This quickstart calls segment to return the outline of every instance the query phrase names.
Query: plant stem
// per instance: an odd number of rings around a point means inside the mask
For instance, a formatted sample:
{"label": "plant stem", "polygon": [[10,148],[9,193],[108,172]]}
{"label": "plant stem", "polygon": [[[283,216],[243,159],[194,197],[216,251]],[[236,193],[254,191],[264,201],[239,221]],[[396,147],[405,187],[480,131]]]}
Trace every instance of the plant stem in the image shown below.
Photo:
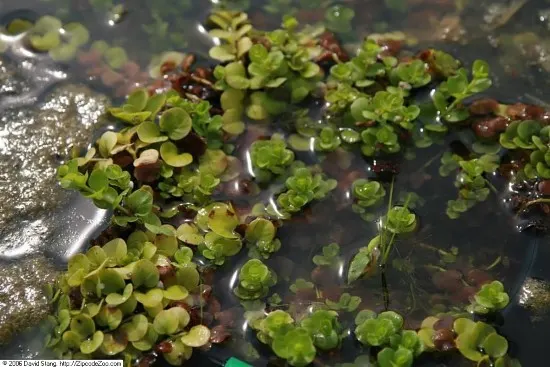
{"label": "plant stem", "polygon": [[384,307],[386,311],[389,309],[389,291],[386,276],[385,269],[385,265],[382,265],[381,278],[383,293],[383,297]]}
{"label": "plant stem", "polygon": [[490,270],[496,266],[501,262],[502,258],[501,256],[498,256],[493,263],[486,267],[485,270]]}
{"label": "plant stem", "polygon": [[492,185],[490,181],[488,181],[484,176],[484,180],[489,187],[493,192],[493,193],[498,194],[498,192],[496,188]]}
{"label": "plant stem", "polygon": [[540,198],[541,199],[536,199],[528,202],[523,205],[518,212],[519,213],[523,211],[528,207],[535,204],[542,203],[550,203],[550,199]]}

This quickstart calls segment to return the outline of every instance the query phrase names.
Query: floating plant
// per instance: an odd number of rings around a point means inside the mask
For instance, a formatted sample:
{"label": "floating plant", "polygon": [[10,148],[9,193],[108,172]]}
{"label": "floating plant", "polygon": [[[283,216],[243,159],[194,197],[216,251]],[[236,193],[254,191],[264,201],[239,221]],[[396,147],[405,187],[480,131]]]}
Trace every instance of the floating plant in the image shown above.
{"label": "floating plant", "polygon": [[[351,333],[368,354],[357,358],[351,366],[409,367],[423,354],[454,351],[473,362],[516,367],[520,364],[508,355],[508,341],[490,324],[475,317],[501,312],[510,301],[503,284],[488,271],[507,262],[501,255],[491,265],[478,270],[453,243],[443,248],[415,240],[424,231],[421,208],[425,198],[414,192],[398,190],[400,157],[442,140],[450,131],[471,128],[478,138],[465,153],[459,149],[436,156],[418,170],[421,176],[432,162],[441,159],[440,173],[443,178],[455,173],[458,198],[447,203],[447,217],[456,218],[491,195],[491,177],[504,167],[500,153],[521,153],[517,177],[537,180],[549,178],[548,136],[542,113],[485,100],[469,101],[492,85],[487,63],[476,59],[469,74],[452,55],[431,48],[416,54],[401,54],[403,35],[373,35],[365,39],[351,58],[333,34],[320,27],[301,26],[296,18],[286,13],[278,30],[256,30],[246,13],[227,9],[229,2],[220,2],[208,19],[209,34],[218,40],[208,55],[218,63],[211,68],[193,67],[194,55],[177,52],[162,52],[151,61],[148,76],[158,79],[148,88],[134,88],[123,104],[108,109],[108,117],[117,128],[103,132],[88,151],[62,164],[57,171],[60,184],[92,200],[97,207],[114,212],[106,240],[73,257],[52,292],[52,331],[46,344],[61,358],[123,358],[129,366],[136,358],[148,363],[153,351],[175,366],[189,360],[194,350],[238,336],[230,332],[241,312],[261,343],[291,366],[308,366],[318,358],[333,358]],[[26,32],[34,49],[57,53],[57,60],[69,59],[67,49],[82,47],[90,37],[82,26],[45,17],[31,28],[24,24],[13,25],[13,32]],[[130,68],[136,81],[142,77],[123,48],[97,40],[78,60],[87,66],[101,68],[100,77],[113,86],[119,85]],[[321,228],[296,239],[284,236],[287,228],[315,221],[317,211],[330,218],[339,217],[378,227],[359,248],[350,249],[347,228],[338,228],[326,239]],[[427,270],[436,289],[467,298],[447,307],[433,294],[426,319],[417,330],[404,328],[416,307],[416,272]],[[411,313],[390,310],[387,276],[392,271],[409,278]],[[337,5],[326,11],[327,29],[349,34],[356,10]],[[238,262],[239,268],[230,280],[232,291],[228,296],[237,306],[227,309],[214,298],[219,273]],[[280,255],[295,246],[310,251],[313,272]],[[422,268],[398,251],[409,239],[432,262]],[[158,11],[152,24],[146,25],[146,33],[168,36],[164,18]],[[363,290],[379,274],[383,285],[381,303]],[[348,170],[355,152],[369,163],[369,173]],[[277,14],[293,1],[270,1],[264,9]],[[416,92],[435,87],[427,104],[417,104]],[[324,106],[322,115],[315,118],[307,106],[311,101]],[[314,163],[303,152],[320,153]],[[277,129],[290,127],[288,139]],[[267,194],[256,197],[260,186]],[[61,26],[67,36],[59,37]]]}

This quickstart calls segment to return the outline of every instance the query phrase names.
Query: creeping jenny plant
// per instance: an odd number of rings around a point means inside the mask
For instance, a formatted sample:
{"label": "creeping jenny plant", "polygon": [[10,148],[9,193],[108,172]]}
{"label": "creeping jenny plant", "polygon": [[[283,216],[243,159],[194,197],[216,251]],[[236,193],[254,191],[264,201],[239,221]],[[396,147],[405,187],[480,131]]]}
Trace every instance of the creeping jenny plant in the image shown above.
{"label": "creeping jenny plant", "polygon": [[[157,234],[147,231],[135,231],[125,240],[117,238],[100,247],[95,245],[84,254],[76,254],[69,260],[68,271],[59,278],[53,302],[55,309],[55,317],[51,318],[52,333],[48,338],[47,344],[59,358],[74,358],[85,359],[93,356],[109,358],[115,357],[130,361],[140,356],[141,352],[152,350],[160,342],[171,344],[171,352],[162,353],[169,364],[179,365],[191,357],[193,348],[209,343],[210,331],[207,327],[200,325],[189,328],[190,316],[187,310],[179,303],[186,302],[190,293],[200,291],[197,267],[190,257],[174,256],[179,252],[190,249],[181,245],[175,236],[175,230],[171,228],[172,235]],[[171,278],[161,277],[158,267],[171,267],[175,273]]]}

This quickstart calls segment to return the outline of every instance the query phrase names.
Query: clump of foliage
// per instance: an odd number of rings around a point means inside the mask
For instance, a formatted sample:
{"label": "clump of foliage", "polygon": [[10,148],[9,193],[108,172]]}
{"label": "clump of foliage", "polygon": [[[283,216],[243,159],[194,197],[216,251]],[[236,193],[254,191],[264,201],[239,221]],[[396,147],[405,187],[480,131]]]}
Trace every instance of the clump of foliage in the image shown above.
{"label": "clump of foliage", "polygon": [[481,321],[475,322],[466,318],[460,318],[454,321],[454,330],[457,335],[456,342],[457,348],[464,357],[479,364],[484,361],[497,366],[517,365],[507,357],[508,346],[508,342],[503,336],[499,335],[493,327]]}
{"label": "clump of foliage", "polygon": [[370,221],[374,219],[374,215],[368,211],[371,208],[375,207],[381,203],[386,194],[384,187],[377,181],[371,181],[364,179],[359,179],[353,182],[351,190],[352,195],[355,200],[352,208],[355,212],[360,214],[363,219]]}
{"label": "clump of foliage", "polygon": [[299,367],[309,365],[314,359],[318,349],[325,351],[331,350],[338,347],[341,342],[342,327],[338,320],[338,315],[335,311],[321,310],[314,311],[297,322],[287,313],[281,310],[272,311],[256,323],[257,335],[258,339],[263,343],[270,345],[277,356],[286,360],[290,365]]}
{"label": "clump of foliage", "polygon": [[266,259],[279,250],[281,246],[281,243],[279,239],[275,238],[276,234],[276,229],[274,224],[270,221],[264,218],[257,218],[248,224],[245,234],[245,239],[250,247],[249,256],[253,257]]}
{"label": "clump of foliage", "polygon": [[340,297],[338,301],[336,302],[329,300],[330,299],[325,300],[325,303],[331,310],[352,312],[356,310],[359,306],[361,302],[361,298],[357,296],[353,296],[348,293],[343,293]]}
{"label": "clump of foliage", "polygon": [[456,177],[455,185],[459,190],[459,195],[458,199],[449,201],[446,212],[449,218],[455,219],[479,202],[485,201],[490,193],[490,184],[484,176],[484,174],[492,174],[497,170],[500,160],[498,156],[493,154],[485,154],[478,158],[467,160],[461,158],[456,155],[452,156],[446,155],[442,156],[442,166],[439,172],[445,174],[458,167],[460,170]]}
{"label": "clump of foliage", "polygon": [[52,16],[47,15],[40,18],[29,28],[25,30],[26,34],[25,36],[29,44],[36,50],[42,52],[47,52],[54,61],[68,61],[74,58],[78,50],[88,42],[90,38],[89,32],[85,26],[79,23],[70,23],[64,24],[58,19]]}
{"label": "clump of foliage", "polygon": [[462,68],[458,69],[455,74],[451,76],[439,86],[437,90],[431,95],[435,106],[444,120],[453,123],[459,122],[465,120],[469,115],[469,111],[461,104],[465,99],[473,95],[484,91],[492,85],[491,79],[489,77],[489,66],[485,61],[477,60],[473,63],[472,70],[472,77],[469,81],[466,69]]}
{"label": "clump of foliage", "polygon": [[276,274],[265,265],[261,260],[255,259],[251,259],[244,264],[240,270],[238,275],[239,283],[237,287],[234,290],[235,295],[242,300],[252,300],[262,298],[266,296],[270,287],[276,284],[277,280]]}
{"label": "clump of foliage", "polygon": [[475,294],[469,309],[474,312],[480,314],[486,314],[500,311],[508,305],[509,301],[509,296],[505,291],[502,283],[498,281],[494,281],[488,284],[484,284],[479,291]]}
{"label": "clump of foliage", "polygon": [[336,243],[332,243],[322,247],[322,253],[314,256],[312,260],[315,265],[322,266],[327,266],[333,268],[337,266],[340,260],[340,246]]}
{"label": "clump of foliage", "polygon": [[258,140],[253,143],[250,148],[250,154],[253,167],[257,169],[255,173],[260,180],[269,180],[272,174],[277,175],[282,175],[294,161],[295,154],[287,148],[286,142],[279,136],[275,135],[269,140]]}
{"label": "clump of foliage", "polygon": [[420,340],[416,332],[412,330],[403,330],[403,318],[398,314],[392,311],[387,311],[377,314],[370,310],[362,310],[357,315],[355,321],[356,325],[355,334],[360,343],[365,345],[384,348],[377,355],[377,361],[380,366],[387,367],[397,366],[402,367],[412,366],[413,360],[423,352],[424,346]]}
{"label": "clump of foliage", "polygon": [[334,179],[325,179],[323,174],[319,173],[315,173],[309,168],[298,166],[292,170],[292,176],[288,177],[285,182],[286,190],[278,196],[276,201],[277,207],[271,205],[267,207],[267,211],[270,216],[281,218],[288,218],[293,214],[298,212],[305,206],[314,200],[319,200],[324,198],[336,187],[337,183]]}
{"label": "clump of foliage", "polygon": [[[189,359],[194,348],[201,347],[209,342],[211,332],[206,326],[200,325],[189,327],[190,315],[182,303],[188,302],[190,294],[200,292],[198,267],[192,260],[193,253],[190,248],[181,245],[176,237],[174,228],[166,225],[165,229],[170,231],[171,235],[157,234],[150,231],[134,231],[127,239],[115,238],[101,247],[95,245],[84,254],[74,255],[69,261],[68,270],[60,276],[52,301],[55,311],[54,316],[49,319],[53,332],[47,337],[47,346],[52,349],[58,358],[86,359],[91,357],[120,358],[129,363],[139,357],[141,353],[153,350],[159,342],[167,343],[171,349],[161,354],[168,363],[178,365]],[[159,271],[159,267],[173,268],[173,277],[164,277]]]}
{"label": "clump of foliage", "polygon": [[361,247],[350,263],[348,270],[348,283],[351,283],[365,275],[373,275],[377,265],[384,266],[387,262],[391,253],[396,236],[406,234],[412,232],[416,229],[418,224],[416,215],[409,210],[409,204],[413,197],[412,193],[407,196],[404,206],[392,206],[393,188],[393,182],[392,184],[387,213],[381,219],[381,225],[380,234],[374,237],[367,246]]}

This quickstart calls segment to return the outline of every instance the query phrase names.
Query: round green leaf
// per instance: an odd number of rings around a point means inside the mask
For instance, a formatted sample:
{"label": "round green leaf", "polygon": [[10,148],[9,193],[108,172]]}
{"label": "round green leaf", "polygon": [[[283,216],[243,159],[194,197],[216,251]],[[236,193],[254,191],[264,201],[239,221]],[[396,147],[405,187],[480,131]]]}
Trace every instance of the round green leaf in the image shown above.
{"label": "round green leaf", "polygon": [[106,327],[110,330],[114,330],[118,328],[121,323],[123,318],[123,314],[121,310],[117,307],[103,306],[98,314],[95,318],[98,325],[102,327]]}
{"label": "round green leaf", "polygon": [[164,290],[164,298],[174,301],[179,301],[185,299],[189,294],[189,293],[185,287],[178,285],[173,285]]}
{"label": "round green leaf", "polygon": [[169,165],[173,167],[183,167],[188,165],[192,163],[193,159],[192,154],[186,153],[178,154],[178,150],[176,145],[171,142],[164,142],[160,148],[160,154],[162,159]]}
{"label": "round green leaf", "polygon": [[92,318],[85,314],[82,313],[73,317],[70,323],[70,327],[71,331],[77,333],[84,338],[85,338],[91,335],[95,332],[95,324]]}
{"label": "round green leaf", "polygon": [[173,140],[178,140],[182,139],[190,133],[192,126],[192,120],[188,113],[183,109],[178,107],[174,107],[169,109],[162,113],[159,124],[162,131],[166,132],[169,138]]}
{"label": "round green leaf", "polygon": [[240,237],[234,230],[239,223],[239,219],[235,212],[229,205],[221,203],[217,203],[219,204],[213,207],[208,215],[208,227],[215,233],[225,238],[229,238],[234,239]]}
{"label": "round green leaf", "polygon": [[168,136],[163,136],[158,125],[151,121],[144,121],[138,126],[137,133],[140,140],[146,143],[153,144],[158,142],[162,142],[168,140]]}
{"label": "round green leaf", "polygon": [[492,333],[485,338],[481,345],[485,352],[487,354],[493,358],[499,358],[505,356],[508,350],[508,343],[506,339],[496,333]]}
{"label": "round green leaf", "polygon": [[161,289],[156,288],[150,290],[146,293],[134,292],[134,296],[136,297],[137,301],[147,307],[155,307],[162,303],[163,297],[164,295]]}
{"label": "round green leaf", "polygon": [[125,288],[125,282],[123,278],[120,273],[112,269],[101,269],[99,275],[100,281],[102,285],[102,292],[105,296],[111,293],[117,293]]}
{"label": "round green leaf", "polygon": [[134,267],[134,270],[131,276],[132,282],[135,288],[143,287],[150,288],[156,287],[158,283],[160,278],[159,273],[157,268],[151,261],[146,259],[142,259],[137,262]]}
{"label": "round green leaf", "polygon": [[174,236],[167,236],[162,234],[156,236],[155,240],[155,244],[157,248],[157,253],[165,256],[172,257],[178,249],[178,239]]}
{"label": "round green leaf", "polygon": [[124,49],[120,47],[113,47],[106,50],[104,54],[104,58],[109,66],[114,69],[120,69],[128,60],[127,55]]}
{"label": "round green leaf", "polygon": [[180,339],[182,343],[191,347],[199,347],[203,346],[208,343],[211,334],[209,329],[203,325],[197,325],[189,329],[191,330]]}
{"label": "round green leaf", "polygon": [[73,22],[67,24],[63,27],[65,34],[69,39],[70,44],[78,47],[83,45],[88,42],[90,37],[89,32],[86,27],[79,23]]}
{"label": "round green leaf", "polygon": [[117,238],[110,241],[103,246],[103,249],[107,257],[111,259],[107,264],[107,266],[115,266],[122,263],[127,254],[127,246],[125,241],[121,238]]}
{"label": "round green leaf", "polygon": [[122,312],[125,316],[128,315],[132,314],[135,310],[137,306],[137,300],[133,294],[128,298],[128,300],[127,301],[117,307],[122,311]]}
{"label": "round green leaf", "polygon": [[199,232],[197,228],[193,224],[185,223],[178,227],[176,234],[178,239],[182,241],[187,244],[198,245],[204,241],[203,236]]}
{"label": "round green leaf", "polygon": [[89,249],[86,255],[90,263],[90,270],[96,269],[100,267],[105,261],[107,257],[104,251],[101,247],[97,246],[93,246],[93,247]]}
{"label": "round green leaf", "polygon": [[125,350],[128,342],[125,338],[119,337],[118,338],[112,334],[107,333],[104,336],[103,342],[100,348],[101,353],[107,356],[113,356],[118,354]]}
{"label": "round green leaf", "polygon": [[193,349],[190,347],[184,344],[178,339],[171,343],[172,347],[170,352],[163,354],[164,359],[170,364],[174,366],[180,366],[187,360],[191,358],[192,353]]}
{"label": "round green leaf", "polygon": [[153,323],[155,330],[158,334],[165,335],[171,335],[175,333],[185,327],[190,322],[190,317],[188,313],[184,308],[178,307],[172,307],[172,308],[159,312],[155,317]]}
{"label": "round green leaf", "polygon": [[62,339],[63,341],[67,346],[68,347],[72,349],[77,349],[79,348],[82,341],[82,336],[79,334],[71,330],[70,330],[63,332]]}
{"label": "round green leaf", "polygon": [[93,334],[92,338],[84,341],[80,344],[80,351],[85,354],[90,354],[94,352],[102,345],[104,339],[104,335],[102,331],[97,331]]}
{"label": "round green leaf", "polygon": [[69,259],[68,266],[68,273],[71,274],[75,273],[77,271],[83,271],[87,275],[89,271],[91,266],[91,263],[87,256],[83,254],[79,253],[80,254],[76,254]]}
{"label": "round green leaf", "polygon": [[123,294],[114,293],[108,294],[105,300],[108,305],[115,306],[122,304],[128,300],[132,294],[133,290],[133,286],[131,283],[126,285],[124,289]]}
{"label": "round green leaf", "polygon": [[159,335],[158,334],[155,330],[153,324],[149,323],[146,335],[140,340],[138,341],[132,342],[132,346],[138,350],[143,351],[147,351],[152,349],[156,343],[158,339]]}
{"label": "round green leaf", "polygon": [[176,272],[177,283],[184,287],[188,290],[192,291],[196,289],[198,285],[200,280],[200,276],[198,272],[194,263],[188,263],[179,268]]}
{"label": "round green leaf", "polygon": [[139,314],[132,317],[130,322],[122,325],[120,329],[126,336],[128,341],[132,342],[137,341],[143,338],[147,332],[148,324],[147,317],[143,315]]}

